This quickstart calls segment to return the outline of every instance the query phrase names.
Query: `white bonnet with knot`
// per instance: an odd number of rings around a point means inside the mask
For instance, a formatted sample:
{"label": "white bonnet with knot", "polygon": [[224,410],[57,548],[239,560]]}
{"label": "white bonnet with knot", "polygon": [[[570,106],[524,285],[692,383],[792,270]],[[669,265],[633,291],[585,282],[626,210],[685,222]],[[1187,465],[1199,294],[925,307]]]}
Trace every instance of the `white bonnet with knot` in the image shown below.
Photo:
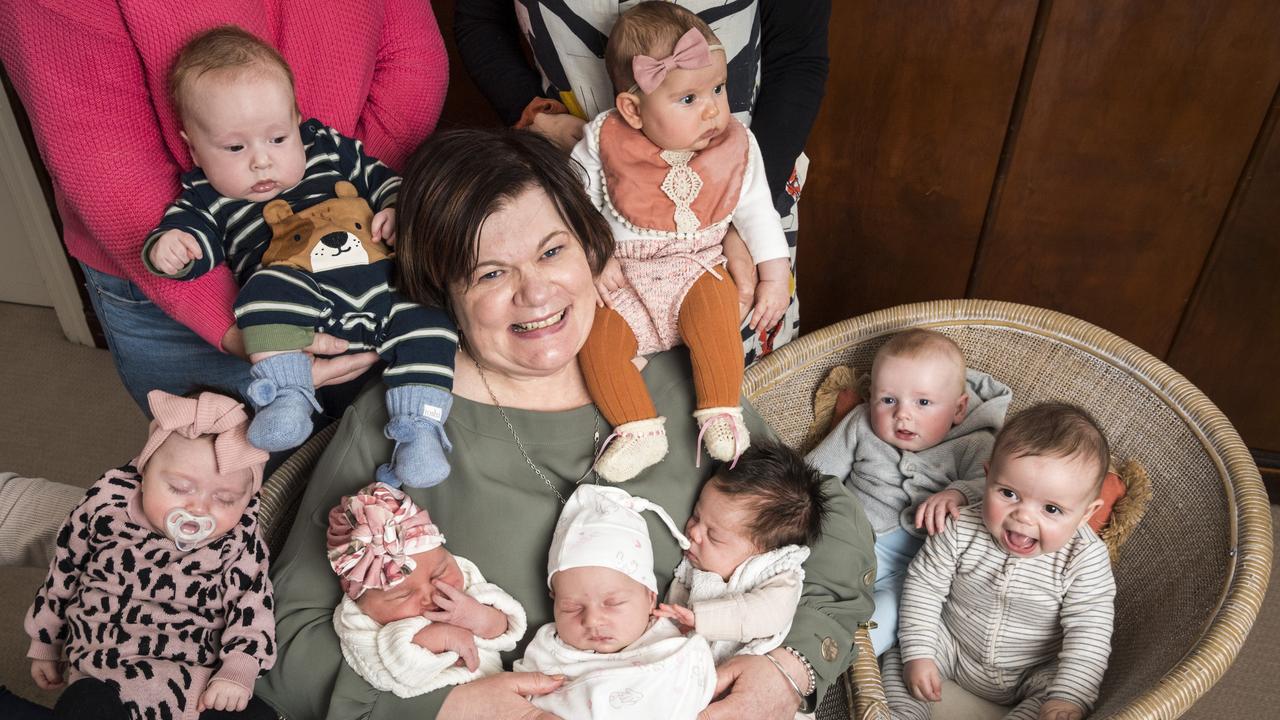
{"label": "white bonnet with knot", "polygon": [[578,567],[602,567],[616,570],[639,582],[653,592],[657,592],[652,546],[645,520],[641,514],[645,509],[654,512],[669,529],[682,549],[689,548],[689,542],[662,507],[644,498],[635,497],[618,487],[581,485],[566,503],[556,525],[549,554],[547,573],[548,587],[555,572]]}

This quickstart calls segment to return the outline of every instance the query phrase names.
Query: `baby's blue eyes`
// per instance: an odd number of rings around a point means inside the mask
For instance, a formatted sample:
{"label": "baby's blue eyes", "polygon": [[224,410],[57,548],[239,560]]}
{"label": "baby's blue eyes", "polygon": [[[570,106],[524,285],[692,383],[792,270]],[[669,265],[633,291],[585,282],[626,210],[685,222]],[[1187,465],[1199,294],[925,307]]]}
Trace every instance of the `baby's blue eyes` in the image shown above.
{"label": "baby's blue eyes", "polygon": [[892,405],[896,403],[896,399],[891,397],[882,397],[880,403],[887,405]]}
{"label": "baby's blue eyes", "polygon": [[1008,489],[1001,489],[997,492],[999,492],[1001,496],[1007,499],[1016,499],[1017,495],[1012,491]]}

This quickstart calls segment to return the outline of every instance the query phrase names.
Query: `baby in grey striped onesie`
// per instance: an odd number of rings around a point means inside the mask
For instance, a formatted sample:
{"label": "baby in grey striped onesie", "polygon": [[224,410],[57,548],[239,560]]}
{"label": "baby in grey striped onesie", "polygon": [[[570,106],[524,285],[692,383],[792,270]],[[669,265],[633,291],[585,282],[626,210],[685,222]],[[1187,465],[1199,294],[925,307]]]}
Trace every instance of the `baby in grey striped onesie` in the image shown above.
{"label": "baby in grey striped onesie", "polygon": [[1076,720],[1093,708],[1108,661],[1113,624],[1115,585],[1107,548],[1086,523],[1102,504],[1099,495],[1109,462],[1109,447],[1095,421],[1081,408],[1063,403],[1042,403],[1010,418],[996,439],[982,503],[966,507],[938,534],[931,536],[909,566],[900,609],[899,646],[883,656],[883,678],[893,718],[929,718],[929,703],[941,701],[941,680],[948,677],[972,693],[999,704],[1016,706],[1005,718]]}

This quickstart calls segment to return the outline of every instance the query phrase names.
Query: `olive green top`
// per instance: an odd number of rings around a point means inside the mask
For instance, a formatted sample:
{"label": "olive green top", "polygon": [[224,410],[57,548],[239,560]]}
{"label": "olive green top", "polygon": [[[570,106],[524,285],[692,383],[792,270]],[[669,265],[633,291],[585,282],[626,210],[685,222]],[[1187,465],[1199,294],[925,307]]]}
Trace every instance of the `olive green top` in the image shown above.
{"label": "olive green top", "polygon": [[[367,390],[349,410],[311,477],[285,547],[272,561],[279,649],[276,665],[257,685],[256,691],[288,720],[369,718],[395,720],[434,718],[448,688],[407,700],[372,688],[344,663],[331,620],[341,592],[324,554],[327,513],[343,496],[372,481],[374,468],[389,459],[393,445],[381,432],[387,420],[382,387]],[[554,619],[545,577],[548,550],[561,503],[524,460],[498,408],[456,398],[445,428],[453,446],[450,478],[435,488],[405,489],[443,531],[449,550],[474,562],[486,577],[524,604],[531,631]],[[818,698],[853,660],[852,636],[857,624],[870,618],[873,607],[871,585],[874,578],[873,532],[859,504],[839,482],[829,477],[827,488],[835,497],[820,540],[807,563],[803,595],[787,642],[809,660],[817,674]],[[682,527],[714,463],[704,456],[700,469],[694,467],[697,427],[691,416],[694,396],[687,350],[681,348],[654,356],[642,373],[660,414],[667,417],[669,456],[622,487],[663,506]],[[567,498],[594,458],[593,434],[597,425],[603,442],[611,428],[591,405],[562,413],[505,409],[529,456]],[[647,512],[659,587],[666,588],[681,557],[671,533]],[[746,422],[754,437],[772,435],[749,407]],[[529,636],[513,652],[502,655],[506,667],[522,655]]]}

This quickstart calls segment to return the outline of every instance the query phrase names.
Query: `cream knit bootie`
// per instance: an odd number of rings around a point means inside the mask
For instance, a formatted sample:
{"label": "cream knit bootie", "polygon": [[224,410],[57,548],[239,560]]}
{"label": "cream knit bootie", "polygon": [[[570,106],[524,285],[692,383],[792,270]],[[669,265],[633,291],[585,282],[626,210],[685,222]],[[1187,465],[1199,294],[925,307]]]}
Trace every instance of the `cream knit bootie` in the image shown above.
{"label": "cream knit bootie", "polygon": [[743,413],[741,407],[717,407],[697,410],[692,414],[700,426],[699,437],[709,455],[716,460],[725,461],[735,461],[750,445],[750,434],[743,421]]}
{"label": "cream knit bootie", "polygon": [[631,479],[645,469],[661,460],[668,453],[668,443],[664,425],[665,417],[660,417],[625,423],[615,428],[613,433],[607,440],[594,465],[595,472],[608,482],[621,483]]}

